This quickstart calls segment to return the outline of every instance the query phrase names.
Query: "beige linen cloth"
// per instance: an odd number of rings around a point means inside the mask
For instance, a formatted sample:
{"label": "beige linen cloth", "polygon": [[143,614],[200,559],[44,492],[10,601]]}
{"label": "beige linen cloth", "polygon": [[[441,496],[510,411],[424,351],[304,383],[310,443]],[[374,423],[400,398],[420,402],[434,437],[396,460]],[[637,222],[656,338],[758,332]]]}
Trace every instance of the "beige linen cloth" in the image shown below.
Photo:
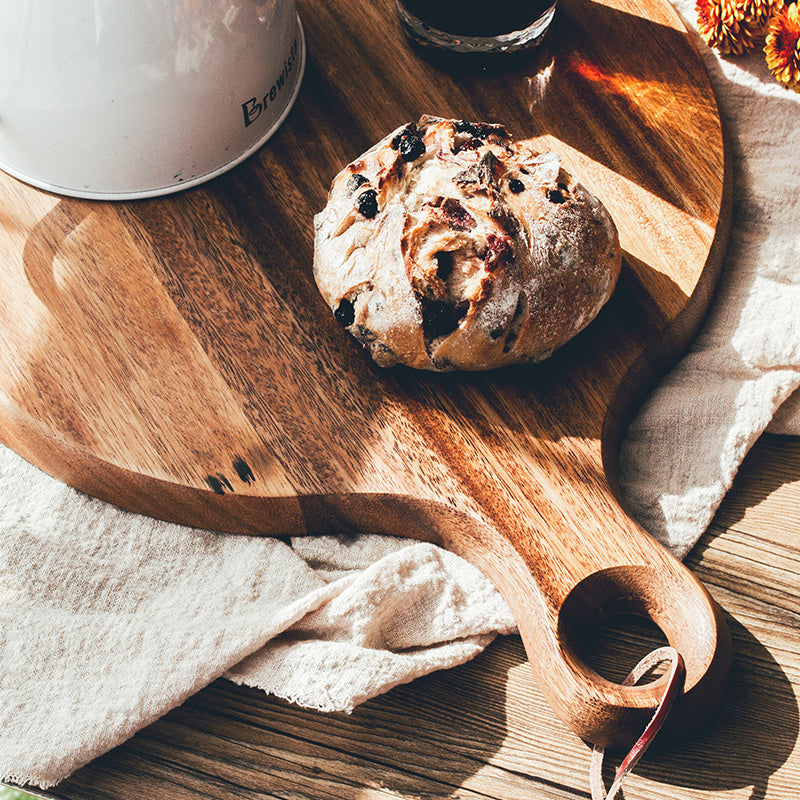
{"label": "beige linen cloth", "polygon": [[[46,788],[125,739],[221,675],[312,708],[347,711],[368,698],[432,670],[459,664],[477,654],[497,633],[513,631],[513,619],[492,586],[472,567],[431,545],[380,537],[267,539],[227,536],[154,522],[81,495],[37,471],[8,450],[0,451],[0,779]],[[708,523],[747,450],[800,381],[800,98],[772,82],[759,56],[723,61],[704,50],[732,141],[736,188],[735,224],[723,282],[709,322],[691,352],[663,382],[632,426],[623,451],[623,479],[632,505],[644,525],[681,557],[690,549]],[[800,433],[800,401],[782,411],[781,431]],[[683,0],[678,5],[691,23],[692,5]]]}

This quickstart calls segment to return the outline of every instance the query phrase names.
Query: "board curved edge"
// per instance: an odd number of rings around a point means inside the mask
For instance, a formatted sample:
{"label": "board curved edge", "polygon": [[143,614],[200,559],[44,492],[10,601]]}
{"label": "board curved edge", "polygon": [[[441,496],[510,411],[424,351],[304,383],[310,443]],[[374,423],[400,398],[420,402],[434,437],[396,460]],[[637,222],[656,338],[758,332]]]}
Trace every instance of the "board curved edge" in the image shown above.
{"label": "board curved edge", "polygon": [[692,293],[681,311],[666,327],[659,342],[645,347],[632,364],[611,400],[603,423],[601,435],[601,454],[604,471],[610,487],[621,506],[631,516],[619,482],[618,462],[620,449],[627,428],[652,390],[679,362],[699,332],[711,309],[720,282],[733,222],[733,169],[730,141],[720,118],[720,131],[723,155],[723,172],[717,223],[704,268]]}

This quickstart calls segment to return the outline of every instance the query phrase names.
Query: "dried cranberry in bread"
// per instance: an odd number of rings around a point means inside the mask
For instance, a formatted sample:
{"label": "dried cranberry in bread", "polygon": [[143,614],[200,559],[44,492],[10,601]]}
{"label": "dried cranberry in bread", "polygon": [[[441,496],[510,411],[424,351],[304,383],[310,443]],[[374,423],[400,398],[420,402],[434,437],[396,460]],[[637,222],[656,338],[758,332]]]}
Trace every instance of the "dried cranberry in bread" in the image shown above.
{"label": "dried cranberry in bread", "polygon": [[479,370],[542,360],[586,326],[612,294],[620,271],[621,255],[616,227],[603,205],[563,169],[558,154],[536,152],[527,141],[514,142],[503,126],[424,117],[391,133],[344,169],[333,180],[326,207],[315,218],[314,278],[337,320],[365,346],[381,367],[399,363],[426,370]]}

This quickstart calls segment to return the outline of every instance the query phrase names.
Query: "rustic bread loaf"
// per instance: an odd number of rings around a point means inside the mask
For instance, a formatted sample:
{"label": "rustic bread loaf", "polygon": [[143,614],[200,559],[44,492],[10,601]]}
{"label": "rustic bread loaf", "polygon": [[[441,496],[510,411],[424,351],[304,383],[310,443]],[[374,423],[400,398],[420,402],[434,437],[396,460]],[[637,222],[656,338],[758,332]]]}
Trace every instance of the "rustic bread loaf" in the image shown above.
{"label": "rustic bread loaf", "polygon": [[616,227],[603,205],[563,169],[558,154],[536,152],[526,141],[514,142],[502,125],[425,117],[393,132],[343,169],[333,180],[326,207],[315,218],[314,276],[321,293],[339,322],[363,344],[381,367],[402,364],[426,370],[481,370],[544,359],[587,325],[611,295],[620,272],[621,254]]}

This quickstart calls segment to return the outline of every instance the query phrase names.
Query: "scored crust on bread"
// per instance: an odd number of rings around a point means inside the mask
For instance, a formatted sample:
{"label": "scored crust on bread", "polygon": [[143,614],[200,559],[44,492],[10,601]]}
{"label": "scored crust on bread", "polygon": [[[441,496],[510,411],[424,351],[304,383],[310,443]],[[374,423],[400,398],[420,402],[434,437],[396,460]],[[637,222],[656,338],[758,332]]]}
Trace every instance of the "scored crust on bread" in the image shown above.
{"label": "scored crust on bread", "polygon": [[502,125],[423,117],[417,122],[398,128],[345,167],[333,180],[325,208],[315,218],[314,276],[320,292],[338,320],[370,353],[379,366],[405,365],[434,371],[483,370],[544,359],[589,324],[612,294],[621,268],[621,253],[616,226],[602,203],[563,169],[557,153],[536,151],[528,141],[515,142]]}

